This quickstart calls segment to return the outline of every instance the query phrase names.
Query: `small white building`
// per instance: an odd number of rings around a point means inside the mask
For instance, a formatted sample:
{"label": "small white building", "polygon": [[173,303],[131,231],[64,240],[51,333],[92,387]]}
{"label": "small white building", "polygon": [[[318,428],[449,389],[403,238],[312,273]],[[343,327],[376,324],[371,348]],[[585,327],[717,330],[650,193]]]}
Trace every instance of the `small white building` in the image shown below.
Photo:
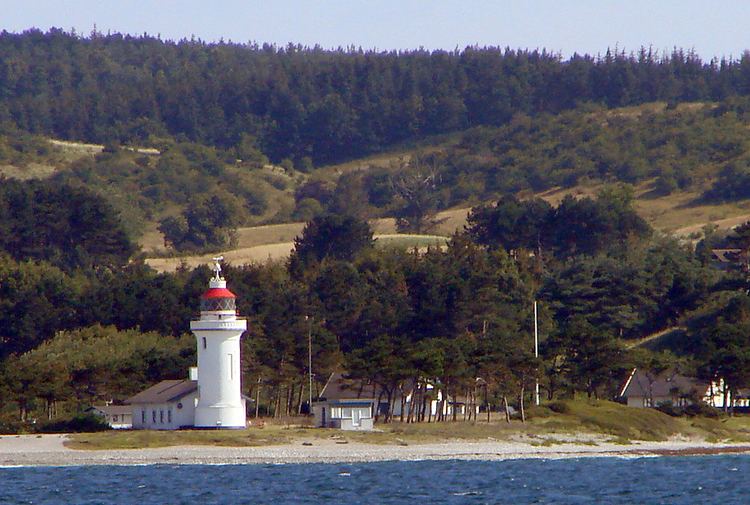
{"label": "small white building", "polygon": [[341,373],[334,373],[330,377],[320,394],[318,399],[312,406],[315,427],[320,427],[365,431],[373,429],[376,400],[376,389],[372,386],[364,386],[360,382],[347,380]]}
{"label": "small white building", "polygon": [[170,430],[190,427],[194,426],[196,406],[198,402],[198,382],[193,380],[165,380],[141,392],[127,400],[132,409],[132,428],[139,429]]}
{"label": "small white building", "polygon": [[[457,416],[462,416],[468,411],[466,402],[450,397],[443,401],[443,391],[426,382],[417,384],[410,381],[399,390],[393,391],[390,405],[385,391],[375,384],[349,378],[340,372],[334,372],[329,378],[319,396],[318,401],[313,403],[314,426],[319,427],[328,427],[349,430],[369,430],[373,428],[374,418],[379,415],[384,417],[391,409],[391,418],[406,417],[413,407],[416,416],[416,410],[424,408],[426,418],[437,419],[440,410],[444,418],[452,417],[454,410]],[[416,394],[418,389],[422,390],[420,394]],[[475,406],[477,413],[479,406]]]}
{"label": "small white building", "polygon": [[131,406],[127,405],[98,405],[86,409],[85,413],[90,413],[102,417],[109,426],[113,429],[128,429],[132,428],[132,413]]}

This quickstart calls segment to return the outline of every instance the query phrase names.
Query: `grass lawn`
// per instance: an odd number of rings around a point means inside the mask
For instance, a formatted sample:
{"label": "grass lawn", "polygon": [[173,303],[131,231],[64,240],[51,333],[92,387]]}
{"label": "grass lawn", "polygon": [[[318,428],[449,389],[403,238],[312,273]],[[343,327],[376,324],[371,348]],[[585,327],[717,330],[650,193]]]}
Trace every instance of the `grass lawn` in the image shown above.
{"label": "grass lawn", "polygon": [[246,430],[218,431],[209,430],[181,431],[114,431],[86,434],[74,434],[66,444],[70,448],[88,450],[146,448],[187,445],[231,446],[240,447],[302,443],[306,441],[327,440],[342,444],[352,442],[393,445],[401,445],[458,441],[516,440],[523,439],[534,445],[558,444],[568,440],[595,445],[600,440],[628,444],[633,440],[664,441],[676,436],[714,442],[750,442],[750,416],[675,418],[652,409],[638,409],[607,401],[572,400],[552,404],[557,413],[546,406],[528,408],[528,421],[522,424],[518,419],[506,424],[502,415],[494,413],[490,424],[482,414],[476,423],[463,421],[434,423],[400,423],[378,424],[375,432],[348,432],[331,429],[318,429],[300,424],[275,424],[269,421],[263,428],[251,427]]}

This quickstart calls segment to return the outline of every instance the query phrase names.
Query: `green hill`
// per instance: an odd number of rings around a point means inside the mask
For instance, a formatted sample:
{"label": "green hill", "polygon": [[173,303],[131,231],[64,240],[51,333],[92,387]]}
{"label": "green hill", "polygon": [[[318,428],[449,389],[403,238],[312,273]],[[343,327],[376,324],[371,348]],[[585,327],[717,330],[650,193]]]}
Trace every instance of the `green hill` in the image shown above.
{"label": "green hill", "polygon": [[[234,152],[196,144],[164,140],[157,148],[71,143],[8,130],[0,134],[0,175],[23,179],[43,177],[87,187],[102,195],[122,214],[127,228],[146,252],[164,253],[164,238],[157,228],[164,218],[183,215],[192,203],[212,196],[224,201],[233,214],[233,225],[238,227],[236,247],[240,249],[289,242],[300,232],[302,222],[323,211],[349,212],[371,219],[377,234],[397,233],[393,216],[398,216],[406,204],[393,185],[403,173],[418,170],[433,172],[436,180],[427,196],[437,224],[426,232],[447,235],[463,227],[469,206],[494,201],[509,191],[522,197],[539,196],[555,204],[567,194],[589,196],[608,183],[624,183],[634,185],[637,210],[654,228],[695,238],[707,222],[730,228],[750,218],[750,196],[741,186],[750,158],[750,120],[742,109],[729,103],[715,104],[687,103],[670,108],[664,103],[656,103],[612,110],[586,106],[554,116],[517,116],[507,125],[433,137],[379,154],[301,173],[290,165],[274,166],[261,159],[237,160]],[[730,175],[740,188],[733,193],[716,193],[715,186],[725,187]]]}

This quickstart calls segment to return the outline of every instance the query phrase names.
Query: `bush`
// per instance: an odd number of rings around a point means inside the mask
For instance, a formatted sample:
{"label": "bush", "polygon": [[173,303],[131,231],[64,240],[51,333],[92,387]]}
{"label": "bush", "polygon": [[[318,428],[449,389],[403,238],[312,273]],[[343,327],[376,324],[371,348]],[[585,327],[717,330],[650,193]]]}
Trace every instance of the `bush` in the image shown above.
{"label": "bush", "polygon": [[693,404],[682,407],[673,406],[672,402],[666,402],[659,405],[656,409],[662,412],[673,417],[680,417],[684,416],[691,417],[701,416],[711,418],[715,418],[719,417],[719,412],[714,408],[702,402],[697,402]]}
{"label": "bush", "polygon": [[665,402],[660,404],[655,408],[659,411],[668,415],[672,417],[681,417],[684,413],[682,408],[674,406],[671,402]]}
{"label": "bush", "polygon": [[570,406],[566,403],[561,401],[556,401],[545,405],[552,411],[559,414],[570,414],[571,410]]}
{"label": "bush", "polygon": [[38,432],[43,433],[70,433],[93,432],[105,431],[111,429],[102,417],[92,414],[79,414],[70,419],[47,423],[38,428]]}
{"label": "bush", "polygon": [[689,417],[702,416],[712,418],[718,418],[720,414],[718,410],[715,408],[702,402],[698,402],[691,405],[686,406],[683,410],[685,415]]}
{"label": "bush", "polygon": [[0,421],[0,435],[17,434],[21,433],[23,430],[23,425],[19,422],[14,422]]}
{"label": "bush", "polygon": [[[553,414],[548,407],[548,405],[544,405],[538,406],[532,405],[525,408],[525,413],[526,419],[543,418],[548,418]],[[513,409],[511,412],[511,419],[520,419],[520,411]],[[504,411],[502,408],[499,412],[504,415]]]}

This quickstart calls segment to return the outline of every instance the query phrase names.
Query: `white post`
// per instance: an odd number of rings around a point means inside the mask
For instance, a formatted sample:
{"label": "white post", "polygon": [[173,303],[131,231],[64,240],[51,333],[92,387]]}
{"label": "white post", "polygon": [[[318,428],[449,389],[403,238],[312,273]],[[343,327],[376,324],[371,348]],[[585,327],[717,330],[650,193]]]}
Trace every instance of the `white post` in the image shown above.
{"label": "white post", "polygon": [[[534,336],[535,352],[535,356],[537,359],[539,355],[538,350],[538,319],[537,302],[535,299],[534,304]],[[535,404],[539,407],[540,403],[539,385],[538,374],[535,386]]]}
{"label": "white post", "polygon": [[305,316],[306,320],[308,320],[308,359],[309,381],[309,410],[308,414],[313,416],[312,405],[312,400],[313,396],[312,389],[313,384],[312,363],[311,337],[311,329],[312,321],[309,316]]}

